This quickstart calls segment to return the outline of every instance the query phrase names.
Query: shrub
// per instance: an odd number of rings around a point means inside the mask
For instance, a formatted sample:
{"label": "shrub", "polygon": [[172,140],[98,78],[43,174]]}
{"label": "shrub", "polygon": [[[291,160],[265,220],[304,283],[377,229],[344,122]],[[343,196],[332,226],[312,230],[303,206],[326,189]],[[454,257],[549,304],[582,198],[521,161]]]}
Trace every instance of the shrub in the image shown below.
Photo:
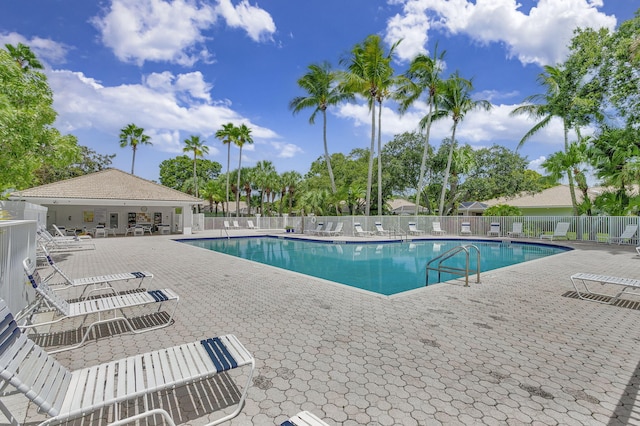
{"label": "shrub", "polygon": [[499,205],[492,206],[488,208],[483,212],[483,216],[523,216],[522,212],[519,208],[512,206],[501,204]]}

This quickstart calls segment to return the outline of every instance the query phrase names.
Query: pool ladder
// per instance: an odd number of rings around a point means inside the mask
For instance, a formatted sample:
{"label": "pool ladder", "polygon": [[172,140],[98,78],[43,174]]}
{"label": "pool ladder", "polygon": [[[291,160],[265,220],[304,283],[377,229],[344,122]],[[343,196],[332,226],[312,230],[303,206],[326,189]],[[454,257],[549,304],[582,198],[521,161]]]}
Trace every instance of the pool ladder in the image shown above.
{"label": "pool ladder", "polygon": [[390,229],[389,236],[393,239],[399,239],[400,241],[404,241],[408,240],[408,236],[409,236],[408,232],[405,231],[399,228],[393,228]]}
{"label": "pool ladder", "polygon": [[[426,268],[426,285],[429,285],[429,270],[438,271],[438,282],[440,282],[442,272],[448,273],[465,277],[465,286],[469,286],[470,251],[475,251],[477,256],[476,271],[475,271],[477,278],[475,283],[480,283],[480,252],[477,246],[469,244],[455,247],[428,261]],[[465,268],[456,267],[442,264],[447,260],[451,258],[455,255],[464,251],[465,257]],[[433,264],[437,262],[434,266]]]}

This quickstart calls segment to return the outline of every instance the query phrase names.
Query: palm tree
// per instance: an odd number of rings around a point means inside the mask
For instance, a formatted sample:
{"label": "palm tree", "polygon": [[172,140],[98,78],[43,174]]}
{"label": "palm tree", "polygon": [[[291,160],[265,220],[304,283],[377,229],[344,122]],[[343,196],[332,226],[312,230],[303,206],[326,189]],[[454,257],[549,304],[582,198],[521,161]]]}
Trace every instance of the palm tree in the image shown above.
{"label": "palm tree", "polygon": [[328,204],[329,193],[325,190],[321,189],[315,189],[313,190],[307,191],[298,198],[297,202],[297,206],[302,210],[310,214],[321,215],[327,210]]}
{"label": "palm tree", "polygon": [[302,180],[301,174],[295,171],[289,171],[282,174],[282,180],[283,186],[285,186],[287,191],[289,208],[288,213],[291,214],[293,207],[293,202],[297,187]]}
{"label": "palm tree", "polygon": [[23,71],[28,71],[32,69],[44,69],[43,65],[37,58],[35,54],[31,51],[30,47],[22,43],[18,43],[18,45],[14,46],[10,44],[4,44],[7,50],[12,59],[14,59]]}
{"label": "palm tree", "polygon": [[[442,89],[443,83],[440,76],[444,62],[445,51],[438,55],[438,49],[436,44],[432,57],[425,55],[418,55],[412,61],[406,74],[405,84],[401,86],[398,92],[400,97],[400,111],[404,112],[425,92],[427,92],[427,101],[429,108],[427,115],[421,120],[420,125],[421,129],[425,130],[425,144],[421,162],[415,204],[420,207],[420,199],[424,186],[424,182],[426,170],[426,164],[429,148],[430,131],[432,122],[434,108],[437,107],[437,99]],[[418,214],[419,208],[416,208],[416,215]]]}
{"label": "palm tree", "polygon": [[[577,92],[577,83],[572,81],[572,74],[562,67],[555,67],[547,65],[538,77],[539,83],[545,87],[545,93],[531,95],[525,99],[525,104],[514,109],[510,114],[515,115],[527,115],[535,119],[540,119],[522,138],[517,148],[518,149],[530,138],[545,127],[556,117],[561,119],[563,124],[564,148],[566,153],[569,148],[569,130],[573,127],[579,133],[578,126],[583,123],[584,117],[579,111],[581,102]],[[573,176],[569,174],[568,179],[574,215],[577,215],[577,201]]]}
{"label": "palm tree", "polygon": [[602,180],[603,185],[613,187],[614,194],[603,199],[606,203],[605,207],[611,215],[615,211],[626,214],[630,202],[628,191],[632,189],[632,185],[640,181],[640,141],[640,131],[630,126],[623,128],[612,128],[605,126],[597,137],[593,137],[589,148],[586,152],[590,163],[594,167],[597,178]]}
{"label": "palm tree", "polygon": [[228,123],[223,125],[222,129],[218,130],[215,134],[215,137],[221,140],[223,144],[227,144],[228,148],[227,168],[226,191],[226,210],[228,213],[229,203],[229,179],[230,175],[229,171],[230,165],[230,147],[235,138],[236,132],[236,128],[233,123]]}
{"label": "palm tree", "polygon": [[212,179],[207,181],[204,185],[202,189],[202,195],[209,203],[210,209],[213,213],[213,206],[215,203],[215,212],[217,216],[218,204],[222,203],[223,209],[223,216],[224,214],[224,202],[225,198],[224,189],[222,184],[219,179]]}
{"label": "palm tree", "polygon": [[153,145],[150,141],[150,137],[144,133],[144,129],[136,126],[135,124],[131,123],[126,126],[122,129],[119,136],[120,138],[120,147],[125,148],[123,147],[131,146],[133,152],[131,174],[134,174],[135,157],[137,151],[138,145]]}
{"label": "palm tree", "polygon": [[383,199],[382,190],[383,187],[382,182],[382,131],[381,133],[382,125],[382,104],[385,99],[391,97],[391,88],[397,85],[399,81],[399,78],[393,76],[393,69],[389,66],[390,73],[386,79],[381,80],[376,97],[376,101],[378,105],[378,153],[377,161],[378,165],[377,171],[378,171],[377,181],[378,195],[378,215],[382,214]]}
{"label": "palm tree", "polygon": [[268,190],[267,195],[269,204],[268,205],[268,210],[269,216],[273,214],[272,212],[277,195],[279,195],[279,189],[282,185],[282,181],[280,175],[275,171],[272,173],[270,173],[267,179],[267,186]]}
{"label": "palm tree", "polygon": [[297,81],[298,86],[307,91],[307,96],[300,96],[295,98],[290,102],[289,107],[295,114],[306,108],[313,108],[313,112],[309,119],[309,124],[314,124],[316,115],[320,110],[323,118],[323,132],[324,154],[330,179],[332,192],[336,193],[336,187],[327,144],[327,120],[326,111],[328,106],[335,105],[346,100],[351,100],[354,98],[353,94],[343,91],[341,86],[337,84],[338,73],[331,71],[331,66],[327,61],[320,64],[313,64],[308,66],[308,72]]}
{"label": "palm tree", "polygon": [[[239,162],[237,184],[237,188],[240,188],[241,162],[242,156],[242,148],[245,143],[253,144],[253,140],[251,136],[251,129],[244,124],[239,125],[241,126],[235,128],[234,135],[234,143],[240,148],[239,155]],[[236,199],[236,217],[239,217],[239,196]],[[251,202],[247,199],[247,203]]]}
{"label": "palm tree", "polygon": [[252,182],[255,180],[255,176],[254,169],[245,169],[243,173],[239,175],[242,181],[242,189],[245,194],[247,206],[247,215],[251,215],[251,195],[253,190],[252,186]]}
{"label": "palm tree", "polygon": [[271,189],[270,184],[271,175],[276,174],[276,170],[272,162],[264,160],[257,163],[254,169],[254,178],[260,192],[260,210],[262,214],[265,214],[264,203],[264,198],[266,194],[268,202],[268,195]]}
{"label": "palm tree", "polygon": [[445,216],[444,207],[445,198],[456,142],[455,137],[457,126],[464,118],[467,113],[475,109],[481,108],[487,110],[491,109],[492,105],[487,100],[472,100],[470,94],[473,88],[471,81],[464,79],[456,72],[445,82],[443,94],[438,100],[438,108],[434,114],[435,119],[449,116],[453,121],[451,141],[440,197],[439,214]]}
{"label": "palm tree", "polygon": [[376,118],[375,110],[378,97],[382,95],[381,90],[393,74],[393,70],[390,64],[393,51],[399,42],[393,45],[387,55],[385,55],[380,36],[376,35],[369,35],[363,43],[355,45],[347,61],[342,61],[348,63],[348,72],[343,74],[344,90],[349,93],[355,93],[363,95],[367,99],[371,112],[371,140],[366,199],[365,214],[369,216],[370,212],[373,165],[374,154],[375,150]]}
{"label": "palm tree", "polygon": [[460,182],[460,176],[469,173],[475,163],[475,158],[473,150],[468,144],[463,146],[454,148],[453,160],[452,162],[450,176],[450,191],[449,204],[444,210],[451,211],[456,206],[458,205],[459,199],[462,193],[458,191],[458,186]]}
{"label": "palm tree", "polygon": [[183,148],[183,152],[193,152],[193,174],[195,189],[195,197],[198,198],[198,183],[196,167],[197,161],[197,157],[205,155],[209,152],[209,147],[204,144],[204,141],[201,140],[199,136],[190,135],[190,138],[185,140],[185,147]]}

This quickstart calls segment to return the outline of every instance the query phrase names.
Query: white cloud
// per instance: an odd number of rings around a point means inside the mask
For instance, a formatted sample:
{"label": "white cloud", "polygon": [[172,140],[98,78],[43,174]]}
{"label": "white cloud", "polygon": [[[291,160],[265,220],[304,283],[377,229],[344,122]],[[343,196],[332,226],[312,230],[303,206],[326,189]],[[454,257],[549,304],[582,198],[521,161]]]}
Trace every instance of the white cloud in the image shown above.
{"label": "white cloud", "polygon": [[212,55],[205,45],[206,39],[203,32],[213,27],[220,16],[231,27],[244,29],[254,41],[269,40],[276,29],[275,24],[268,12],[256,6],[252,6],[245,0],[234,7],[229,0],[220,0],[216,6],[194,0],[138,0],[134,1],[120,0],[112,0],[110,7],[101,15],[93,18],[92,22],[100,32],[102,42],[114,51],[117,58],[125,62],[131,62],[141,65],[146,61],[164,61],[190,67],[198,61],[212,62]]}
{"label": "white cloud", "polygon": [[528,169],[532,170],[542,175],[546,175],[547,173],[542,166],[542,163],[548,159],[544,156],[540,156],[540,157],[530,161],[528,165]]}
{"label": "white cloud", "polygon": [[[535,125],[536,121],[526,116],[512,116],[511,111],[516,108],[519,104],[498,104],[488,111],[476,110],[469,112],[458,125],[456,131],[456,140],[460,143],[467,143],[476,148],[499,144],[515,150],[522,137]],[[383,107],[382,122],[383,141],[389,140],[398,134],[417,130],[419,121],[426,115],[427,107],[424,103],[416,103],[416,109],[412,108],[403,115],[398,114],[395,109],[388,107]],[[542,149],[550,153],[563,149],[564,140],[562,122],[558,119],[552,119],[549,125],[525,142],[525,147],[534,147],[538,150]],[[371,112],[365,103],[351,103],[340,106],[334,114],[344,119],[351,120],[356,128],[360,128],[362,134],[369,134],[371,123]],[[433,123],[430,136],[431,144],[437,147],[443,139],[452,137],[452,122],[450,118],[444,118]],[[592,129],[582,129],[583,136],[592,133]],[[570,132],[570,140],[575,140],[575,134]]]}
{"label": "white cloud", "polygon": [[277,153],[276,156],[280,158],[293,158],[297,154],[305,152],[298,146],[294,144],[290,143],[286,143],[274,141],[270,143]]}
{"label": "white cloud", "polygon": [[[152,74],[144,78],[142,84],[127,84],[111,87],[105,86],[98,81],[90,78],[79,72],[60,70],[48,73],[49,83],[54,93],[54,107],[58,113],[56,126],[67,132],[93,129],[116,136],[124,125],[132,122],[145,129],[152,138],[153,145],[160,151],[177,152],[181,150],[180,142],[192,134],[211,139],[211,145],[215,144],[214,133],[226,123],[231,122],[236,124],[245,123],[252,129],[252,137],[257,140],[263,139],[270,140],[280,137],[270,129],[252,123],[232,109],[228,101],[202,102],[202,98],[209,97],[208,93],[197,91],[207,86],[198,73],[180,74],[175,76],[168,72]],[[201,102],[187,101],[195,93]]]}
{"label": "white cloud", "polygon": [[408,40],[407,44],[397,51],[401,60],[409,60],[419,53],[423,53],[428,40],[427,30],[438,29],[455,34],[465,34],[480,43],[504,43],[509,56],[517,57],[523,64],[533,63],[541,65],[559,63],[566,57],[568,44],[573,35],[573,31],[579,27],[607,28],[614,29],[616,24],[615,17],[603,14],[596,9],[602,6],[602,0],[541,0],[526,14],[519,10],[521,5],[514,0],[478,0],[474,2],[466,0],[397,0],[392,3],[403,4],[403,12],[388,21],[386,40],[390,41],[402,35]]}
{"label": "white cloud", "polygon": [[473,99],[478,100],[482,99],[490,102],[494,102],[495,100],[504,99],[510,99],[516,97],[520,97],[521,95],[519,91],[502,92],[495,90],[482,90],[484,91],[477,92],[473,95]]}
{"label": "white cloud", "polygon": [[212,86],[204,81],[204,77],[200,71],[182,74],[175,76],[170,71],[165,71],[161,73],[152,73],[146,76],[143,80],[143,84],[150,88],[159,92],[170,94],[190,100],[197,99],[209,102],[211,98],[209,93],[212,88]]}
{"label": "white cloud", "polygon": [[396,49],[397,55],[404,60],[411,59],[419,53],[427,54],[426,47],[428,39],[428,31],[430,28],[430,23],[425,13],[422,13],[419,2],[407,2],[403,15],[397,14],[389,19],[387,23],[387,30],[384,39],[387,44],[391,45],[399,40],[403,40]]}
{"label": "white cloud", "polygon": [[4,47],[5,44],[16,45],[20,43],[24,44],[30,47],[32,51],[41,62],[45,65],[50,63],[57,64],[65,63],[67,53],[70,47],[62,43],[59,43],[49,39],[45,39],[38,37],[34,37],[29,39],[15,32],[5,33],[0,34],[0,46]]}
{"label": "white cloud", "polygon": [[230,0],[219,0],[216,8],[216,12],[225,19],[227,25],[234,28],[240,28],[245,30],[252,40],[257,42],[271,39],[276,30],[275,24],[269,13],[259,7],[251,6],[247,0],[242,0],[238,5],[234,7]]}
{"label": "white cloud", "polygon": [[201,5],[187,0],[175,0],[171,2],[160,0],[139,0],[134,2],[123,0],[112,0],[111,6],[102,17],[93,17],[92,22],[101,33],[102,42],[114,51],[115,56],[126,62],[133,62],[141,65],[146,61],[166,61],[190,67],[198,60],[209,60],[210,54],[202,44],[205,39],[201,31],[212,26],[215,21],[215,15],[212,8],[205,4]]}

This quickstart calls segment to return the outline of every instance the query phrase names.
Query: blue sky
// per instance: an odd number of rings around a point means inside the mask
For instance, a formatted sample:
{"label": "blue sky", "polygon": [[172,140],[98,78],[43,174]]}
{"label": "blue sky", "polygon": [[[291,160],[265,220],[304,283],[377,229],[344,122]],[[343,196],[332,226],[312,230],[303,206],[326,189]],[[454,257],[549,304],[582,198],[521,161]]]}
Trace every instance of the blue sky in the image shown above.
{"label": "blue sky", "polygon": [[[392,0],[254,1],[220,0],[105,0],[98,2],[82,0],[32,0],[4,2],[0,16],[0,45],[23,43],[29,45],[46,66],[46,73],[54,93],[54,107],[59,114],[56,125],[62,132],[76,135],[79,142],[102,154],[117,154],[112,166],[130,172],[132,149],[119,147],[119,130],[130,122],[144,128],[154,145],[139,147],[134,174],[154,181],[159,179],[159,163],[182,154],[183,141],[192,134],[204,138],[210,150],[206,158],[220,163],[226,172],[226,148],[213,134],[227,122],[251,126],[254,144],[243,147],[242,164],[249,167],[264,159],[273,162],[279,174],[292,169],[306,174],[311,163],[323,154],[321,119],[311,126],[308,122],[311,110],[293,116],[287,106],[292,98],[304,94],[295,82],[312,62],[330,61],[335,67],[351,48],[371,34],[379,34],[389,45],[400,38],[394,64],[397,74],[405,71],[409,60],[418,53],[430,53],[437,41],[440,50],[446,50],[446,74],[458,70],[463,77],[473,78],[476,98],[492,101],[492,111],[469,113],[457,129],[457,141],[479,148],[500,144],[514,150],[523,134],[535,124],[526,117],[509,117],[509,113],[529,95],[542,91],[535,80],[543,65],[558,63],[566,58],[568,42],[575,27],[613,28],[633,17],[640,0]],[[328,143],[330,152],[348,152],[355,148],[369,148],[370,114],[363,99],[332,108],[328,115]],[[520,149],[534,171],[546,156],[563,148],[560,122],[551,125]],[[383,109],[382,130],[385,143],[401,132],[414,130],[427,107],[419,102],[402,117],[390,102]],[[432,144],[436,145],[451,132],[451,121],[445,120],[433,126]],[[231,148],[231,169],[238,167],[238,148]]]}

